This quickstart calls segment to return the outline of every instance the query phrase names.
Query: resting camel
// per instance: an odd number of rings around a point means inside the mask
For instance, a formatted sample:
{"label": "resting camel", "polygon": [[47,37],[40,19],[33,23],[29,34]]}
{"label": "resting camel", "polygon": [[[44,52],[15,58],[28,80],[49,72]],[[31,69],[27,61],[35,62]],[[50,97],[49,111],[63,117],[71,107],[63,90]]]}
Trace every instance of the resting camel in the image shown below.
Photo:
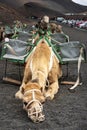
{"label": "resting camel", "polygon": [[[35,41],[38,40],[41,35],[49,35],[48,32],[50,32],[46,30],[50,30],[51,33],[63,33],[62,26],[55,23],[51,23],[45,24],[41,23],[39,24],[38,22],[37,26],[39,27],[39,30],[35,32],[39,32],[38,33],[34,38],[32,43],[33,43],[37,42]],[[40,28],[42,31],[43,32],[40,32]],[[49,36],[49,38],[50,38],[50,37]]]}
{"label": "resting camel", "polygon": [[46,99],[53,99],[55,94],[58,92],[59,86],[58,80],[62,75],[61,67],[59,63],[59,61],[56,57],[51,47],[50,48],[46,40],[44,38],[40,40],[37,45],[33,50],[28,58],[25,69],[24,74],[23,80],[21,85],[19,91],[15,94],[16,98],[21,99],[23,102],[23,108],[27,111],[28,115],[29,118],[34,122],[39,122],[44,121],[45,117],[43,113],[43,103],[44,103]]}
{"label": "resting camel", "polygon": [[62,33],[63,31],[62,30],[62,26],[55,23],[49,23],[49,26],[52,33],[56,33],[54,32],[58,33]]}

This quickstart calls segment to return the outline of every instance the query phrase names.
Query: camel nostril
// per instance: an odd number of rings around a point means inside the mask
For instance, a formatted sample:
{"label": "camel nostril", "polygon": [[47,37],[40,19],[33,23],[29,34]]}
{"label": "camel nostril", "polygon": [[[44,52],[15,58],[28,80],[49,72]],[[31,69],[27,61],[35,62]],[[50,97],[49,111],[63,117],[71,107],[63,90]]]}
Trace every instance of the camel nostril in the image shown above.
{"label": "camel nostril", "polygon": [[39,118],[33,122],[38,123],[43,122],[45,119],[45,117],[40,117],[42,118]]}
{"label": "camel nostril", "polygon": [[23,105],[26,106],[27,104],[27,102],[23,102]]}
{"label": "camel nostril", "polygon": [[37,120],[33,122],[38,123],[41,121]]}

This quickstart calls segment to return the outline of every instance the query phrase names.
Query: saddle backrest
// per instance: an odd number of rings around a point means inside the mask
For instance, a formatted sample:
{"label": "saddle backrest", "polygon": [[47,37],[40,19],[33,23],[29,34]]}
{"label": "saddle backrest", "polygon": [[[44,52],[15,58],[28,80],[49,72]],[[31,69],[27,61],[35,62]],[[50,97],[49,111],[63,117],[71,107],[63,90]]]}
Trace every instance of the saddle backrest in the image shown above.
{"label": "saddle backrest", "polygon": [[18,31],[18,39],[24,41],[28,41],[28,39],[32,39],[32,34],[28,34],[30,33],[24,31],[20,31],[19,33]]}
{"label": "saddle backrest", "polygon": [[73,61],[76,60],[74,61],[78,60],[79,57],[81,53],[81,48],[83,48],[82,57],[83,61],[85,59],[84,50],[84,45],[78,41],[71,41],[69,42],[57,44],[56,48],[57,46],[59,49],[61,58],[66,61]]}
{"label": "saddle backrest", "polygon": [[20,56],[26,55],[28,51],[28,49],[27,42],[26,42],[19,40],[14,39],[10,39],[8,43],[7,42],[8,45],[6,49],[6,54],[12,54],[12,51],[14,51],[15,55]]}
{"label": "saddle backrest", "polygon": [[57,42],[64,43],[64,42],[68,42],[69,40],[68,36],[63,33],[53,33],[55,34],[51,34],[51,41],[54,45],[56,43],[57,45]]}

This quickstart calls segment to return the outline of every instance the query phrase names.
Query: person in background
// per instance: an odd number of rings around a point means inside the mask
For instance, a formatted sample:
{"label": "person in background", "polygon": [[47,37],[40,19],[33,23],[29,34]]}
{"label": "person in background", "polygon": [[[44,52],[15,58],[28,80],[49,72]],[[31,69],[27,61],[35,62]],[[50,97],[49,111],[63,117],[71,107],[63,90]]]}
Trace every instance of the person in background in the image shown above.
{"label": "person in background", "polygon": [[41,20],[35,25],[36,31],[35,29],[36,34],[35,32],[32,42],[33,43],[34,43],[38,40],[40,36],[44,36],[44,35],[48,34],[49,26],[49,17],[47,16],[43,16]]}
{"label": "person in background", "polygon": [[49,17],[47,16],[43,16],[41,20],[35,25],[37,26],[35,26],[39,34],[39,35],[43,35],[46,34],[49,28]]}

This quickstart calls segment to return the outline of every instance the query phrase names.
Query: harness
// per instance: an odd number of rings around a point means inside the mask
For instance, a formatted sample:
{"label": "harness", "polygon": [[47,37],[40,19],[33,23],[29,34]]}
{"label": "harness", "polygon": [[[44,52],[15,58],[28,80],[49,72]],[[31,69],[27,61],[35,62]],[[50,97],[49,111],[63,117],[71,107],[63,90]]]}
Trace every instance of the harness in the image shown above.
{"label": "harness", "polygon": [[[28,102],[29,103],[25,106],[24,107],[28,112],[28,116],[30,116],[35,115],[37,119],[39,115],[39,112],[40,114],[43,110],[43,106],[40,102],[40,101],[36,99],[35,94],[35,92],[40,92],[40,93],[42,92],[38,89],[33,89],[26,91],[24,94],[24,96],[30,93],[32,94],[32,100]],[[32,108],[28,109],[29,105],[32,105],[30,104],[34,102],[36,102],[40,105],[38,106],[40,107],[35,107],[34,110],[35,108],[35,112],[30,113],[30,110],[31,112],[33,108]],[[44,117],[44,115],[41,115],[39,118],[39,119]],[[39,108],[39,111],[38,109]]]}

